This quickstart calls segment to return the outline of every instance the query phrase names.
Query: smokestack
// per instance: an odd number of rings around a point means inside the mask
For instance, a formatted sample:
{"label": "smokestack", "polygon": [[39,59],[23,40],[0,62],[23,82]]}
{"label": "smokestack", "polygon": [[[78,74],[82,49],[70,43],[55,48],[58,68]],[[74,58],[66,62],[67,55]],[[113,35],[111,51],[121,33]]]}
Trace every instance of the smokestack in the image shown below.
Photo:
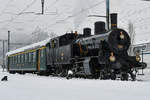
{"label": "smokestack", "polygon": [[116,29],[117,27],[117,13],[112,13],[111,15],[110,13],[111,21],[111,29]]}
{"label": "smokestack", "polygon": [[95,35],[99,34],[103,34],[106,30],[105,27],[105,22],[101,21],[97,21],[99,22],[95,22]]}
{"label": "smokestack", "polygon": [[90,36],[91,36],[91,28],[84,28],[83,30],[83,34],[85,37]]}

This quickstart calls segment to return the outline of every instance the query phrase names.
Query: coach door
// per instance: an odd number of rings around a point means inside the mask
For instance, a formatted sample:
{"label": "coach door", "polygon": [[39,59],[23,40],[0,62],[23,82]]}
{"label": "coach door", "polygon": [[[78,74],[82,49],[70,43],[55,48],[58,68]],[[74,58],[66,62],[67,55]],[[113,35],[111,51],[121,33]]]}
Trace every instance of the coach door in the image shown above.
{"label": "coach door", "polygon": [[37,52],[37,71],[40,72],[40,59],[41,61],[40,56],[40,48]]}

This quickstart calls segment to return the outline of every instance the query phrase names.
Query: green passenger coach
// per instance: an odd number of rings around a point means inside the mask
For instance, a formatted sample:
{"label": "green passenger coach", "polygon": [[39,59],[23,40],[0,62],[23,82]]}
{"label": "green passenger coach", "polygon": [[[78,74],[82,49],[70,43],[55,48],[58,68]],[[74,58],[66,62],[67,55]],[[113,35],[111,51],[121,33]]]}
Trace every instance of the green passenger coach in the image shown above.
{"label": "green passenger coach", "polygon": [[7,68],[10,73],[21,73],[23,74],[27,72],[33,72],[40,73],[40,74],[46,71],[47,70],[46,63],[46,47],[47,43],[51,40],[49,39],[46,40],[38,43],[36,43],[22,48],[16,49],[18,50],[11,51],[6,54],[7,60]]}

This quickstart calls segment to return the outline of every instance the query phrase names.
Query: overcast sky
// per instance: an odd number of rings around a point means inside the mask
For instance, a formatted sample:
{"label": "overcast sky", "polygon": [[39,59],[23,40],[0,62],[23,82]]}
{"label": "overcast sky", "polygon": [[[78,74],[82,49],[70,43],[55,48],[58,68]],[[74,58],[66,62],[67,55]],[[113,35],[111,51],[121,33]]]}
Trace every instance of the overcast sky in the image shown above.
{"label": "overcast sky", "polygon": [[[3,39],[7,38],[7,30],[10,30],[12,34],[17,34],[21,35],[26,34],[30,34],[38,27],[48,32],[54,32],[57,34],[63,34],[68,31],[74,30],[77,26],[81,33],[83,27],[93,27],[94,22],[98,20],[104,20],[105,22],[105,19],[95,18],[91,18],[87,17],[88,15],[93,14],[101,15],[105,15],[105,0],[45,0],[45,13],[44,15],[40,15],[37,13],[41,13],[41,0],[0,0],[0,39],[5,38]],[[146,16],[149,17],[150,8],[148,8],[150,4],[149,2],[145,2],[140,0],[110,0],[111,4],[110,3],[111,8],[111,12],[118,12],[119,14],[119,26],[127,29],[128,22],[131,20],[136,25],[149,21],[146,17]],[[86,10],[87,8],[91,8],[87,11],[86,11],[81,15],[76,16],[77,13],[83,10]],[[150,27],[147,27],[148,25],[145,25],[143,29],[144,33],[145,29],[148,34]],[[142,27],[136,29],[138,34],[139,30],[143,27],[141,26]],[[143,18],[143,13],[147,15],[145,16]],[[144,22],[142,22],[142,17],[144,20]],[[81,24],[79,25],[74,25],[76,24]],[[144,9],[146,10],[141,10]]]}
{"label": "overcast sky", "polygon": [[[24,33],[29,34],[37,27],[39,27],[50,32],[52,31],[56,32],[55,31],[59,29],[56,27],[59,27],[60,32],[64,30],[69,31],[74,29],[74,21],[73,23],[74,18],[73,17],[65,21],[62,20],[68,17],[68,16],[72,16],[72,14],[79,13],[82,8],[84,9],[85,9],[93,5],[100,3],[98,6],[92,8],[95,9],[100,5],[102,10],[99,11],[98,9],[92,12],[96,12],[98,13],[101,11],[102,16],[105,12],[104,10],[105,4],[104,0],[94,0],[94,3],[93,0],[45,0],[45,15],[37,15],[37,13],[41,13],[41,0],[0,0],[0,26],[1,36],[3,36],[3,34],[7,33],[7,30],[10,30],[14,33]],[[74,8],[75,9],[79,9],[77,8],[81,8],[75,12]],[[61,29],[62,24],[66,24],[62,26],[65,28],[63,29],[64,28]],[[119,0],[113,0],[115,2]],[[81,5],[76,5],[78,4],[83,4]],[[115,5],[115,3],[112,4]]]}

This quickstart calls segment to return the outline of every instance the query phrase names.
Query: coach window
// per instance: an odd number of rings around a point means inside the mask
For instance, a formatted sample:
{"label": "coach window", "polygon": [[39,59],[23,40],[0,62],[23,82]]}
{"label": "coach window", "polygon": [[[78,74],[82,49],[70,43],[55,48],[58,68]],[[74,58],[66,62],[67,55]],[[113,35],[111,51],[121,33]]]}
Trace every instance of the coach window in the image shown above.
{"label": "coach window", "polygon": [[15,64],[17,64],[17,59],[18,61],[17,56],[17,54],[15,57]]}
{"label": "coach window", "polygon": [[33,62],[33,52],[31,52],[31,62]]}
{"label": "coach window", "polygon": [[14,64],[18,63],[17,62],[17,58],[18,57],[14,56]]}
{"label": "coach window", "polygon": [[17,56],[15,56],[15,64],[17,64]]}
{"label": "coach window", "polygon": [[20,57],[19,62],[20,64],[22,61],[22,57],[21,56],[23,55],[19,55],[19,59]]}
{"label": "coach window", "polygon": [[15,64],[15,56],[13,56],[13,64]]}
{"label": "coach window", "polygon": [[15,64],[15,57],[13,55],[13,64]]}
{"label": "coach window", "polygon": [[24,61],[24,54],[22,54],[21,58],[22,56],[22,64]]}
{"label": "coach window", "polygon": [[9,57],[9,64],[11,64],[11,57]]}
{"label": "coach window", "polygon": [[14,57],[12,55],[12,65],[14,61]]}
{"label": "coach window", "polygon": [[18,63],[20,63],[20,55],[18,55]]}
{"label": "coach window", "polygon": [[17,61],[16,59],[17,63],[17,65],[19,61],[18,56],[18,54],[16,57]]}
{"label": "coach window", "polygon": [[20,60],[19,60],[21,64],[22,60],[22,55],[19,55],[20,57],[19,56]]}
{"label": "coach window", "polygon": [[15,64],[14,61],[15,63],[15,59],[13,55],[13,64]]}
{"label": "coach window", "polygon": [[27,53],[27,62],[29,62],[29,53]]}
{"label": "coach window", "polygon": [[18,54],[16,57],[17,61],[17,65],[19,61],[18,60]]}
{"label": "coach window", "polygon": [[25,55],[25,62],[27,62],[27,52]]}
{"label": "coach window", "polygon": [[21,63],[21,55],[19,55],[19,63]]}
{"label": "coach window", "polygon": [[36,62],[36,52],[33,52],[33,62]]}
{"label": "coach window", "polygon": [[15,58],[16,56],[16,65],[18,62],[18,56],[16,54]]}
{"label": "coach window", "polygon": [[21,55],[19,55],[19,63],[21,63]]}
{"label": "coach window", "polygon": [[21,56],[22,62],[22,64],[24,59],[23,58],[23,53]]}
{"label": "coach window", "polygon": [[11,57],[11,64],[13,64],[13,57]]}
{"label": "coach window", "polygon": [[13,55],[11,58],[11,64],[13,64]]}
{"label": "coach window", "polygon": [[16,57],[14,55],[14,65],[16,62]]}
{"label": "coach window", "polygon": [[11,64],[13,64],[13,56],[11,57],[12,59],[11,58],[12,62]]}
{"label": "coach window", "polygon": [[13,56],[13,64],[15,64],[15,56]]}
{"label": "coach window", "polygon": [[21,63],[23,63],[23,53],[21,56]]}
{"label": "coach window", "polygon": [[28,53],[29,55],[28,59],[29,57],[29,62],[31,62],[31,53],[29,53]]}
{"label": "coach window", "polygon": [[16,65],[18,62],[18,56],[16,56]]}
{"label": "coach window", "polygon": [[25,61],[25,54],[23,54],[23,64]]}
{"label": "coach window", "polygon": [[14,64],[14,57],[12,55],[12,64]]}
{"label": "coach window", "polygon": [[17,62],[18,59],[16,58],[18,58],[16,54],[15,58],[15,62],[17,65],[18,60]]}
{"label": "coach window", "polygon": [[30,62],[34,61],[33,60],[33,53],[31,51],[30,56]]}

